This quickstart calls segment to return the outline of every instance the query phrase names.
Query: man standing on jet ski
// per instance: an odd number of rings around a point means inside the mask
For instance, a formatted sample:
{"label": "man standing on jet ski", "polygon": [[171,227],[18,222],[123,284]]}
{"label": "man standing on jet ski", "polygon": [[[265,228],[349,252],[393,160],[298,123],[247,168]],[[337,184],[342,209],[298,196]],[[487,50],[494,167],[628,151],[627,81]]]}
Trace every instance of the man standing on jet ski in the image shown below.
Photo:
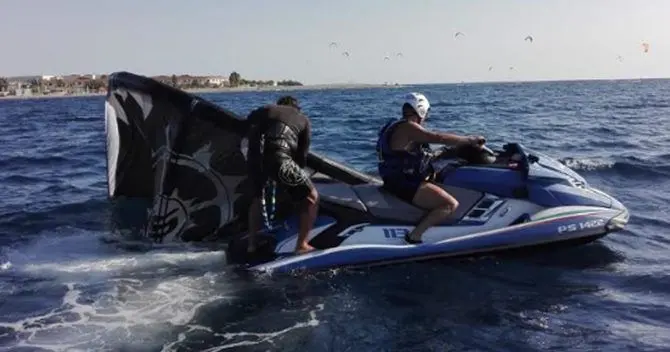
{"label": "man standing on jet ski", "polygon": [[254,190],[254,195],[249,211],[249,233],[248,252],[255,252],[255,235],[260,230],[262,213],[261,200],[263,189],[269,179],[275,181],[279,188],[285,189],[293,201],[301,203],[300,228],[295,250],[299,254],[315,249],[308,244],[307,237],[313,226],[317,214],[318,194],[309,177],[303,170],[305,166],[311,139],[311,123],[309,118],[302,113],[297,100],[289,95],[279,98],[276,105],[268,105],[256,109],[249,114],[250,128],[248,138],[248,159],[249,173],[252,179]]}
{"label": "man standing on jet ski", "polygon": [[405,240],[409,243],[421,243],[421,237],[427,229],[445,220],[458,206],[458,201],[437,184],[433,183],[434,171],[432,164],[432,154],[427,143],[438,143],[448,145],[459,145],[468,144],[478,147],[484,146],[485,140],[483,136],[460,136],[448,133],[426,130],[422,125],[428,114],[430,107],[429,101],[423,94],[417,93],[408,94],[402,107],[402,118],[397,120],[391,120],[380,130],[377,144],[378,164],[379,173],[384,183],[384,187],[391,193],[404,200],[429,212],[412,231],[405,236]]}

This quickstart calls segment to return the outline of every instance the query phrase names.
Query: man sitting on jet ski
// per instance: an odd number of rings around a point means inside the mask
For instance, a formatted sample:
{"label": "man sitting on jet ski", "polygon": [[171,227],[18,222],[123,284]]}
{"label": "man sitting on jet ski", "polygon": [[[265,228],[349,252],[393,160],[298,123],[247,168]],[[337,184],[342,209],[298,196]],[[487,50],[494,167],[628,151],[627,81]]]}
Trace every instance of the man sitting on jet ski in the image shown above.
{"label": "man sitting on jet ski", "polygon": [[445,220],[458,206],[458,201],[438,185],[432,182],[435,174],[432,164],[433,156],[427,143],[438,143],[446,145],[471,145],[480,149],[486,141],[482,136],[461,136],[449,133],[426,130],[422,125],[428,114],[430,107],[429,100],[422,94],[413,92],[407,95],[402,108],[402,119],[388,121],[380,131],[377,144],[378,164],[379,173],[387,190],[398,197],[418,207],[429,210],[429,212],[412,231],[405,236],[405,240],[409,243],[421,243],[421,237],[427,229]]}

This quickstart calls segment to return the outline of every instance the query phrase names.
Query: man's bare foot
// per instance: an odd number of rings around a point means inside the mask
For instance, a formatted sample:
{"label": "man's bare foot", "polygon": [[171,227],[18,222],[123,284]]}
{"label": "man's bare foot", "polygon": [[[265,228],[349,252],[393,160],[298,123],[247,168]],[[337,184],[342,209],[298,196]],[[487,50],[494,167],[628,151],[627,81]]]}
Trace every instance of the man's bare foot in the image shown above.
{"label": "man's bare foot", "polygon": [[295,254],[302,254],[315,250],[315,248],[310,245],[306,243],[301,245],[296,246],[295,252],[297,253]]}
{"label": "man's bare foot", "polygon": [[404,238],[406,242],[410,243],[411,244],[419,244],[423,243],[421,239],[418,239],[414,238],[408,233],[409,234],[405,234]]}

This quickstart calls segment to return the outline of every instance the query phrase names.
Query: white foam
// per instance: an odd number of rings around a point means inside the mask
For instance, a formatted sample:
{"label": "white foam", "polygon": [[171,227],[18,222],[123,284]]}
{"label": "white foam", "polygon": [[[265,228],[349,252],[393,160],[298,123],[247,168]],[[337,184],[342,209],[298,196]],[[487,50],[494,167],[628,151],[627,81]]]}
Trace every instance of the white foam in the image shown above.
{"label": "white foam", "polygon": [[83,234],[71,234],[66,236],[52,233],[39,237],[29,245],[19,248],[5,250],[5,256],[7,260],[0,269],[9,270],[31,276],[52,278],[57,277],[63,280],[75,281],[82,280],[86,281],[99,280],[106,276],[116,275],[128,272],[166,269],[167,265],[184,269],[205,267],[209,265],[218,265],[225,262],[225,250],[209,250],[192,246],[182,246],[170,245],[156,246],[150,251],[129,253],[118,249],[115,245],[102,242],[97,234],[87,232]]}
{"label": "white foam", "polygon": [[120,344],[129,344],[137,330],[150,335],[157,334],[171,327],[186,325],[191,321],[200,307],[221,300],[234,298],[217,292],[216,283],[211,273],[198,278],[186,277],[166,280],[153,287],[146,287],[141,280],[123,279],[110,280],[111,290],[97,295],[97,299],[84,298],[77,284],[66,283],[67,290],[59,308],[44,314],[9,323],[0,323],[1,327],[10,328],[21,334],[26,334],[16,346],[37,347],[56,349],[78,348],[83,345],[87,348],[110,348]]}
{"label": "white foam", "polygon": [[[61,302],[48,312],[13,321],[1,321],[0,327],[12,329],[18,342],[15,346],[36,347],[58,350],[113,348],[120,345],[127,346],[135,342],[140,349],[142,341],[179,326],[184,326],[191,321],[200,307],[216,301],[234,299],[230,285],[219,271],[225,262],[224,251],[208,251],[190,252],[188,248],[181,247],[183,252],[167,252],[165,248],[147,253],[134,253],[120,252],[114,246],[101,243],[99,236],[90,233],[65,236],[54,235],[39,237],[33,242],[18,248],[4,250],[9,268],[12,273],[50,279],[39,284],[57,288],[61,284],[67,289]],[[8,283],[10,287],[0,289],[0,297],[12,295],[19,287]],[[198,269],[195,276],[182,273],[189,269]]]}
{"label": "white foam", "polygon": [[560,161],[570,168],[577,171],[581,170],[590,171],[606,169],[613,168],[615,161],[607,159],[589,159],[591,158],[577,159],[568,158]]}
{"label": "white foam", "polygon": [[[293,330],[317,326],[316,313],[324,308],[322,303],[310,312],[308,319],[274,332],[213,332],[209,328],[192,323],[199,309],[214,302],[235,300],[234,291],[238,290],[225,274],[225,252],[221,250],[209,250],[193,246],[161,246],[149,252],[131,252],[120,250],[117,243],[103,243],[100,234],[69,229],[42,234],[30,243],[14,248],[3,250],[3,267],[14,276],[42,279],[38,285],[52,294],[61,287],[66,288],[61,302],[53,302],[50,310],[10,321],[0,317],[0,327],[5,328],[15,342],[7,347],[23,347],[73,351],[78,350],[140,349],[161,346],[166,350],[177,350],[180,343],[186,340],[191,332],[208,331],[209,336],[227,343],[207,351],[219,351],[237,347],[266,343]],[[0,299],[4,299],[23,289],[35,290],[7,282],[8,286],[0,288]]]}
{"label": "white foam", "polygon": [[263,333],[255,332],[219,333],[215,332],[207,327],[199,325],[191,325],[187,332],[179,334],[178,340],[174,342],[165,345],[162,351],[172,351],[176,350],[177,344],[186,340],[188,333],[197,330],[203,330],[217,337],[221,337],[227,340],[239,338],[243,338],[243,340],[229,343],[203,350],[203,352],[216,352],[237,347],[256,345],[264,343],[271,343],[276,338],[297,329],[319,326],[319,321],[316,316],[316,313],[324,309],[324,304],[317,304],[315,308],[309,312],[309,317],[308,321],[298,322],[291,326],[277,331]]}

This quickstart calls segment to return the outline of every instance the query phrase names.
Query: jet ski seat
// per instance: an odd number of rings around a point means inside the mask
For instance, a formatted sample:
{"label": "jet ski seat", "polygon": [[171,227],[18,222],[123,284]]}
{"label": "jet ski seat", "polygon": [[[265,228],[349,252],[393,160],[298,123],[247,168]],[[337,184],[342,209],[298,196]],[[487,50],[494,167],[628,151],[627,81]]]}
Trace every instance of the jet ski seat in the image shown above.
{"label": "jet ski seat", "polygon": [[[367,184],[351,186],[351,187],[371,214],[377,218],[410,223],[414,224],[418,223],[427,211],[406,202],[390,193],[379,185]],[[459,206],[443,224],[452,223],[462,218],[484,195],[482,192],[475,191],[462,188],[447,186],[442,186],[446,191],[458,200]]]}
{"label": "jet ski seat", "polygon": [[323,183],[341,183],[341,182],[325,174],[317,172],[315,172],[311,177],[312,182],[316,185],[316,184]]}
{"label": "jet ski seat", "polygon": [[345,183],[333,181],[332,179],[325,179],[324,182],[316,182],[314,183],[321,199],[340,205],[348,207],[363,212],[369,211],[360,199],[358,195],[353,191],[352,186]]}
{"label": "jet ski seat", "polygon": [[[396,222],[416,224],[425,215],[425,211],[398,198],[380,186],[375,184],[350,185],[329,180],[331,182],[316,182],[315,186],[321,199],[363,212],[367,212],[376,218]],[[457,187],[443,186],[447,191],[459,201],[459,208],[443,223],[451,223],[463,217],[482,198],[484,194],[480,192]]]}

